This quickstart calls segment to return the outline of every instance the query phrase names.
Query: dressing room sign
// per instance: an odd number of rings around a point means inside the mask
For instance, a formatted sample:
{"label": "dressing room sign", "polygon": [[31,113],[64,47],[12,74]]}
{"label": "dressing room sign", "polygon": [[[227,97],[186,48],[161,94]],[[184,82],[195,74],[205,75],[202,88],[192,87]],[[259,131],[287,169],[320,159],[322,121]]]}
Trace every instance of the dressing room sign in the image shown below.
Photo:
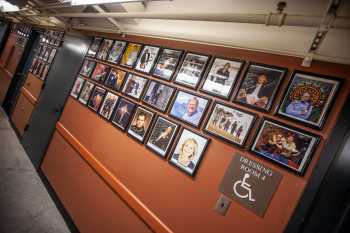
{"label": "dressing room sign", "polygon": [[259,216],[263,217],[269,203],[281,180],[282,176],[281,174],[262,164],[241,155],[235,155],[230,164],[225,174],[220,186],[220,192],[236,201]]}

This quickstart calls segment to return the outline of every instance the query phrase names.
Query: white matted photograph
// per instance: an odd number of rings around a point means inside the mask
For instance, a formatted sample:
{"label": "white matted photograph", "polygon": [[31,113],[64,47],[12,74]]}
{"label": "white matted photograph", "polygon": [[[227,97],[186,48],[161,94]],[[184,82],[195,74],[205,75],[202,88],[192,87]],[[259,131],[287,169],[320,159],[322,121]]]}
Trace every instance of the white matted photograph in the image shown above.
{"label": "white matted photograph", "polygon": [[235,84],[241,69],[244,63],[243,61],[225,59],[223,58],[215,58],[212,64],[209,72],[201,88],[201,90],[210,94],[221,97],[227,99],[229,98],[233,88],[234,84]]}
{"label": "white matted photograph", "polygon": [[209,142],[209,139],[191,131],[185,128],[183,129],[177,142],[176,141],[176,146],[170,157],[169,162],[179,168],[190,176],[194,176],[195,173],[203,156],[207,146]]}
{"label": "white matted photograph", "polygon": [[136,70],[146,73],[149,73],[152,69],[156,61],[160,48],[158,47],[146,45],[143,48],[135,67]]}
{"label": "white matted photograph", "polygon": [[209,56],[192,53],[187,53],[181,66],[175,78],[175,82],[182,85],[196,89],[205,70],[207,64],[209,60]]}

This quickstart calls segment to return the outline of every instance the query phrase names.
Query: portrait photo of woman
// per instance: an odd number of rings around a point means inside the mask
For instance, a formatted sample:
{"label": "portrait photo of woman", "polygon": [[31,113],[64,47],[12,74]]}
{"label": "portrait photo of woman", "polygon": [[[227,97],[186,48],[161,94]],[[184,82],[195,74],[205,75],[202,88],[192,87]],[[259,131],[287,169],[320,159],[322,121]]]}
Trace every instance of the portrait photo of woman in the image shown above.
{"label": "portrait photo of woman", "polygon": [[186,173],[194,177],[194,175],[203,156],[205,150],[209,141],[209,139],[195,133],[185,128],[184,128],[181,133],[179,138],[176,144],[176,146],[170,158],[169,162],[179,168]]}

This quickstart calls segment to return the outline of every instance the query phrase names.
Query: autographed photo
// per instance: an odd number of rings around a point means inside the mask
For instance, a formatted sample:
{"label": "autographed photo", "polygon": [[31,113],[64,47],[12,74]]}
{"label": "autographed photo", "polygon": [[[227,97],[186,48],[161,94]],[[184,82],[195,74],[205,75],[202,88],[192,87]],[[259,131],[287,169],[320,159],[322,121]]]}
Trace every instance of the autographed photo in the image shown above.
{"label": "autographed photo", "polygon": [[209,140],[208,139],[197,134],[185,128],[184,127],[176,144],[175,150],[173,152],[170,158],[169,162],[173,164],[180,169],[190,175],[193,176],[202,158],[207,145]]}
{"label": "autographed photo", "polygon": [[209,100],[203,97],[198,96],[182,91],[178,91],[176,95],[175,99],[169,115],[173,117],[188,123],[196,127],[198,127],[209,104]]}
{"label": "autographed photo", "polygon": [[209,59],[209,57],[205,55],[194,54],[192,53],[187,53],[179,71],[175,79],[175,82],[187,86],[194,88],[196,88],[206,67],[206,65]]}
{"label": "autographed photo", "polygon": [[111,116],[117,101],[119,97],[116,95],[110,92],[108,92],[106,96],[100,109],[99,114],[103,116],[104,118],[109,119],[110,119]]}
{"label": "autographed photo", "polygon": [[120,89],[124,81],[126,76],[126,72],[125,71],[114,68],[112,68],[107,78],[106,77],[105,85],[110,87],[117,91],[120,91]]}
{"label": "autographed photo", "polygon": [[175,50],[169,49],[163,49],[160,55],[153,71],[153,75],[162,79],[166,80],[170,80],[174,73],[181,57],[182,53],[182,51]]}
{"label": "autographed photo", "polygon": [[144,47],[137,62],[135,69],[142,72],[149,73],[151,70],[156,60],[160,49],[159,47],[149,46],[144,46]]}
{"label": "autographed photo", "polygon": [[168,105],[175,90],[173,87],[165,85],[155,81],[151,81],[144,96],[143,101],[148,104],[162,111],[165,111]]}
{"label": "autographed photo", "polygon": [[215,58],[213,63],[202,87],[202,90],[211,94],[217,95],[224,98],[228,98],[235,83],[238,77],[239,72],[243,64],[243,61],[236,61],[219,58]]}
{"label": "autographed photo", "polygon": [[158,154],[162,156],[163,157],[165,157],[168,150],[171,146],[172,141],[175,137],[175,133],[178,127],[178,125],[169,121],[166,119],[160,116],[159,115],[151,132],[147,142],[146,145]]}
{"label": "autographed photo", "polygon": [[108,61],[116,64],[118,63],[123,53],[126,46],[126,42],[124,41],[115,41],[111,49],[108,57]]}
{"label": "autographed photo", "polygon": [[216,136],[218,136],[242,147],[244,143],[249,134],[250,129],[254,123],[255,115],[245,112],[241,110],[218,103],[216,103],[212,112],[206,125],[205,130],[206,131]]}
{"label": "autographed photo", "polygon": [[146,85],[148,80],[146,78],[129,73],[129,74],[123,88],[123,90],[122,92],[134,98],[139,99],[141,96]]}
{"label": "autographed photo", "polygon": [[297,71],[294,75],[278,111],[279,114],[320,128],[325,119],[327,111],[331,107],[331,103],[335,96],[340,85],[340,81],[333,79],[305,73],[298,73]]}

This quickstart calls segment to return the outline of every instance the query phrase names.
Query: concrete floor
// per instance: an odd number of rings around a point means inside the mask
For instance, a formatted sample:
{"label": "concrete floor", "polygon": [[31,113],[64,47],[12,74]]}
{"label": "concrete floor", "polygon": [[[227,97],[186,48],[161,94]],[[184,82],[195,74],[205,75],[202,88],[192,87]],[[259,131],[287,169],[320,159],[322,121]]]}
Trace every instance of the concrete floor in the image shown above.
{"label": "concrete floor", "polygon": [[30,161],[19,141],[7,118],[0,107],[0,233],[69,233],[70,231],[63,219]]}

